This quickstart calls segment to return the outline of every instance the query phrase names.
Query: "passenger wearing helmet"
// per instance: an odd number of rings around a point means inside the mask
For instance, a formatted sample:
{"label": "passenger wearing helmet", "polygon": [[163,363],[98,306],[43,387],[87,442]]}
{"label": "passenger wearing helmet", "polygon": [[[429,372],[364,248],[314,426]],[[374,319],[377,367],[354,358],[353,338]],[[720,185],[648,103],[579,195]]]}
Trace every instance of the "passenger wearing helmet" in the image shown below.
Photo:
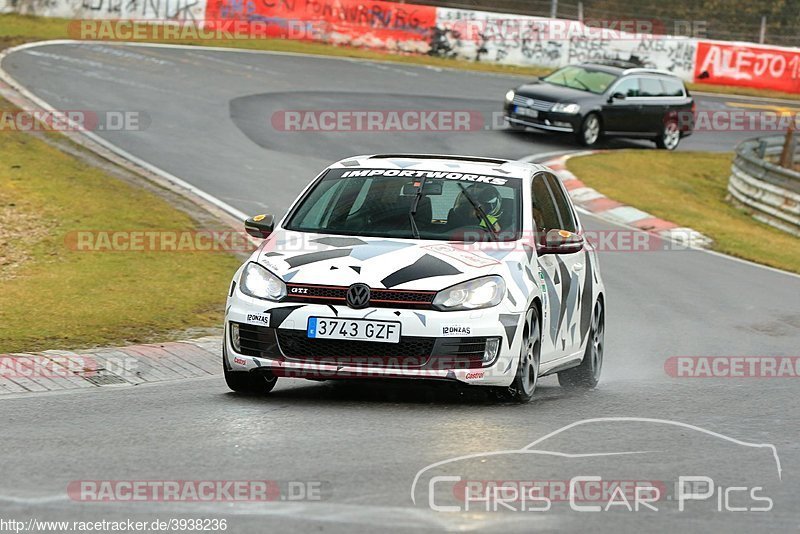
{"label": "passenger wearing helmet", "polygon": [[474,205],[476,205],[483,211],[487,219],[492,226],[491,231],[498,232],[502,229],[499,221],[503,211],[503,205],[502,198],[497,188],[489,184],[472,184],[459,194],[456,200],[453,211],[456,219],[464,224],[477,225],[483,228],[487,228],[486,222]]}

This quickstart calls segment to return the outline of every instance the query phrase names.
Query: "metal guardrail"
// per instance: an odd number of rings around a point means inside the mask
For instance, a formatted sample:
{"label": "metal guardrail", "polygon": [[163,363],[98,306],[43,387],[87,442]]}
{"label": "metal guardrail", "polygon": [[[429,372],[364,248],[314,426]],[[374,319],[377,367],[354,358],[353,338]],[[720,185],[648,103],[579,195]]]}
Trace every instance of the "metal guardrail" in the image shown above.
{"label": "metal guardrail", "polygon": [[[739,144],[736,148],[728,185],[729,201],[751,213],[755,219],[800,237],[800,172],[779,166],[777,162],[783,148],[785,137],[781,135],[747,140]],[[800,150],[795,145],[795,161],[800,161]]]}

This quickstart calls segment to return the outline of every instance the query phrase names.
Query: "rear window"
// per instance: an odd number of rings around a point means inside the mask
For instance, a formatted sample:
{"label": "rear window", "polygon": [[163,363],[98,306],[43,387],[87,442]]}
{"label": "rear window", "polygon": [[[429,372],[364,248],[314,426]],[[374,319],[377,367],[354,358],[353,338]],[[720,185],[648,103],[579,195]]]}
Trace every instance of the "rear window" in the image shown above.
{"label": "rear window", "polygon": [[684,88],[683,83],[679,80],[667,78],[661,80],[662,85],[665,96],[678,97],[684,96]]}
{"label": "rear window", "polygon": [[657,97],[664,96],[664,90],[661,83],[658,79],[650,78],[640,78],[640,92],[639,96],[644,97]]}

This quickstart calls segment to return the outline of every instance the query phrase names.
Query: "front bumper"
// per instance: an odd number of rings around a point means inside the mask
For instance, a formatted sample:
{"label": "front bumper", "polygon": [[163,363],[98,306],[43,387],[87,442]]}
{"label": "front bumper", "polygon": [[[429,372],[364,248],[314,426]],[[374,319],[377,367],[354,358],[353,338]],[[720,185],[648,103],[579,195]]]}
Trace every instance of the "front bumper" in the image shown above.
{"label": "front bumper", "polygon": [[[504,309],[503,304],[489,309],[461,312],[376,308],[354,310],[344,306],[307,305],[291,306],[277,304],[274,308],[265,310],[265,302],[245,297],[230,299],[225,324],[225,341],[228,367],[235,371],[270,371],[279,376],[319,379],[352,378],[407,378],[453,380],[471,384],[507,386],[512,382],[521,345],[521,326],[524,316]],[[401,338],[399,343],[382,343],[369,341],[309,339],[305,333],[309,317],[395,321],[401,323]],[[489,339],[499,344],[497,353],[492,361],[484,363],[483,359]],[[234,323],[238,326],[239,338],[238,346],[234,347],[231,328]]]}
{"label": "front bumper", "polygon": [[577,131],[580,126],[581,116],[578,114],[571,114],[559,113],[548,111],[538,111],[535,118],[525,115],[519,114],[515,112],[516,105],[506,105],[505,110],[504,117],[506,121],[513,124],[525,126],[551,131],[567,133]]}

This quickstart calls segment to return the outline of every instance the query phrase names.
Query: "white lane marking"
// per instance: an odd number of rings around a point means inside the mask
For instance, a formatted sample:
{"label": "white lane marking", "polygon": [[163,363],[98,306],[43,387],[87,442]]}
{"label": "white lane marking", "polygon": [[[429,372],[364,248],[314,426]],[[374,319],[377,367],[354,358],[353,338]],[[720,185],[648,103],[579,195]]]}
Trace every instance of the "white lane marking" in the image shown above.
{"label": "white lane marking", "polygon": [[800,104],[800,100],[783,99],[771,97],[761,97],[749,95],[742,95],[722,93],[712,93],[696,91],[691,91],[691,96],[699,95],[699,96],[723,99],[733,99],[746,101],[763,102],[783,103],[797,106],[796,105]]}
{"label": "white lane marking", "polygon": [[[200,197],[234,217],[243,220],[248,217],[245,213],[183,180],[108,142],[91,132],[81,132],[100,145],[118,155],[179,186]],[[126,46],[142,46],[146,47],[218,51],[322,58],[357,62],[390,63],[358,58],[349,58],[287,52],[253,50],[158,43],[138,43],[108,42],[103,45]],[[58,45],[77,45],[86,44],[86,41],[67,40],[52,40],[24,44],[4,50],[0,54],[0,78],[29,99],[44,109],[54,111],[51,106],[26,89],[2,69],[2,61],[8,55],[14,52],[41,46]],[[800,278],[800,275],[709,250],[697,249],[706,253],[751,266],[794,277]],[[558,155],[591,153],[591,151],[566,151],[529,155],[518,161],[530,162],[552,154]],[[442,69],[461,73],[469,71],[447,68]],[[616,223],[610,223],[623,227],[641,231],[641,230]],[[599,219],[603,219],[587,211],[581,210]],[[726,95],[729,99],[732,95]]]}
{"label": "white lane marking", "polygon": [[[130,153],[107,141],[93,132],[87,131],[81,131],[80,133],[101,146],[115,154],[184,189],[238,219],[243,220],[247,218],[246,214],[205,191],[150,163]],[[2,68],[2,62],[6,56],[14,52],[41,46],[56,44],[75,44],[75,41],[65,40],[49,41],[41,43],[27,43],[0,52],[0,79],[16,90],[27,99],[43,109],[49,111],[56,111],[51,105],[31,92],[19,83]]]}
{"label": "white lane marking", "polygon": [[[709,249],[690,247],[693,250],[713,255],[717,257],[740,263],[751,267],[763,269],[771,272],[788,276],[800,279],[800,274],[787,271],[729,255]],[[645,232],[639,228],[605,218],[596,213],[587,210],[581,206],[575,205],[576,210],[583,215],[589,216],[599,221],[623,228],[639,232]],[[591,151],[576,151],[558,152],[544,153],[544,157],[569,155],[572,157],[591,154]],[[542,165],[546,165],[546,161],[540,161],[540,155],[534,154],[519,160],[529,162],[536,161]],[[646,232],[666,242],[671,241],[660,234],[655,233]]]}

